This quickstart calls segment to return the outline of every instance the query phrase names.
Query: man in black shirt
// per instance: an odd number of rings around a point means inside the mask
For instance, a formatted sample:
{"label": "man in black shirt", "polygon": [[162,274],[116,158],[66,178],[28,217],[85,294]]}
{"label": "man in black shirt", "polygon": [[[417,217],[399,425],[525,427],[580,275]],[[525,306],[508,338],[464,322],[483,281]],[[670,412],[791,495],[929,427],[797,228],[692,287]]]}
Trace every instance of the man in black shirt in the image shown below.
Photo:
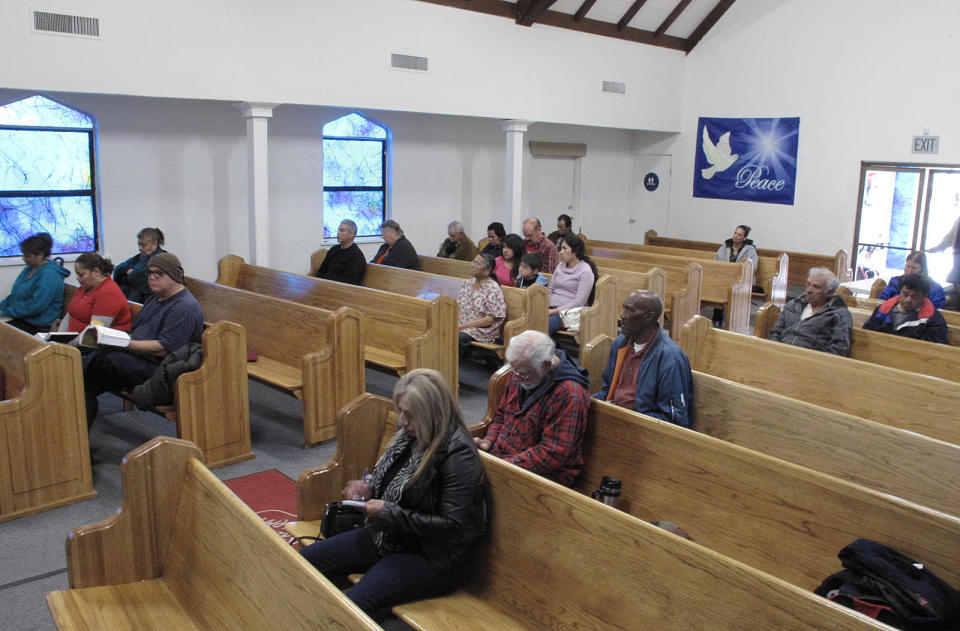
{"label": "man in black shirt", "polygon": [[356,222],[345,218],[339,225],[337,236],[338,244],[329,250],[317,272],[317,276],[324,279],[347,283],[356,285],[360,285],[366,269],[366,262],[363,254],[359,247],[354,241],[357,231]]}

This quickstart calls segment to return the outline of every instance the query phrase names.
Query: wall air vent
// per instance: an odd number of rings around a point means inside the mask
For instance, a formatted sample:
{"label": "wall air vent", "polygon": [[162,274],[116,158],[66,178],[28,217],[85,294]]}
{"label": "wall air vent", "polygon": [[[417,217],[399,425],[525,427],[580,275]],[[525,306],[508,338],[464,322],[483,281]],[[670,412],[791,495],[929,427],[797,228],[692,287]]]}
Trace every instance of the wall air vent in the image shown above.
{"label": "wall air vent", "polygon": [[602,91],[606,93],[617,94],[625,94],[626,84],[622,82],[606,81],[602,81]]}
{"label": "wall air vent", "polygon": [[425,72],[428,70],[428,58],[394,53],[391,56],[391,67],[401,69]]}
{"label": "wall air vent", "polygon": [[75,16],[48,12],[33,11],[33,31],[90,37],[99,37],[99,18]]}

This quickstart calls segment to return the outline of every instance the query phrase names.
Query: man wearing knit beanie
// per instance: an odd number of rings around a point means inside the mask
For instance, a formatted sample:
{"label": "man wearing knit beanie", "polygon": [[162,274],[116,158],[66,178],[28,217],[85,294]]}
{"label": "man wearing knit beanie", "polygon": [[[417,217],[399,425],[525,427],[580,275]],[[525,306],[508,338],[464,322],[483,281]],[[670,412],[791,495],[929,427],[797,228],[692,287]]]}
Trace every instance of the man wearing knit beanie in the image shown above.
{"label": "man wearing knit beanie", "polygon": [[153,255],[149,262],[147,270],[148,283],[152,294],[145,302],[139,313],[133,318],[129,345],[125,348],[101,347],[90,356],[84,370],[84,383],[88,426],[92,425],[99,411],[97,396],[108,391],[128,391],[149,379],[165,356],[190,343],[200,343],[203,323],[202,308],[184,284],[184,270],[178,257],[170,252]]}

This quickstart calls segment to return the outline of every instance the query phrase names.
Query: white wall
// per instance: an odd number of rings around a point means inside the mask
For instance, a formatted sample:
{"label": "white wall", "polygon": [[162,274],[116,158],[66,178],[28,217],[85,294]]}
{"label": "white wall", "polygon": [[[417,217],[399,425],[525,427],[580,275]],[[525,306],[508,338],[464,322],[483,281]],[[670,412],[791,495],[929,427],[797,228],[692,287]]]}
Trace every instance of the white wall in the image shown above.
{"label": "white wall", "polygon": [[[670,235],[719,241],[730,236],[735,225],[745,223],[754,227],[751,235],[761,246],[820,252],[852,247],[861,161],[905,161],[960,164],[960,87],[953,68],[960,55],[960,4],[954,0],[926,0],[910,3],[886,0],[739,0],[691,53],[685,63],[682,136],[673,146],[674,171]],[[796,198],[793,206],[701,199],[692,197],[694,151],[700,150],[696,133],[698,116],[733,117],[800,116],[800,130]],[[941,154],[934,156],[911,156],[911,136],[922,134],[925,124],[941,139]]]}
{"label": "white wall", "polygon": [[[53,5],[38,6],[30,0],[5,0],[0,5],[0,60],[0,87],[218,100],[308,104],[450,114],[640,129],[677,130],[684,56],[681,52],[543,26],[520,27],[513,20],[410,0],[225,0],[146,2],[142,0],[59,0]],[[100,18],[100,40],[31,33],[31,10],[46,10]],[[427,74],[389,69],[391,52],[428,57],[431,65]],[[614,98],[601,92],[602,80],[627,82],[627,95]]]}

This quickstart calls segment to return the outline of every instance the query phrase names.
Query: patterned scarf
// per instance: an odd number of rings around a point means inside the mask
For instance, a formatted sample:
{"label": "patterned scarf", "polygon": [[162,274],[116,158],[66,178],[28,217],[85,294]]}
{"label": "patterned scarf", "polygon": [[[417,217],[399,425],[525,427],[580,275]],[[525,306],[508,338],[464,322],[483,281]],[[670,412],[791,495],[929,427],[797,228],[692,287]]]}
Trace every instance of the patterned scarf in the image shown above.
{"label": "patterned scarf", "polygon": [[[398,503],[405,487],[421,462],[423,453],[412,450],[416,440],[412,434],[401,432],[390,444],[375,466],[372,475],[371,484],[374,489],[374,496],[387,502]],[[382,555],[398,551],[399,548],[382,528],[368,519],[366,527],[371,529],[376,547]]]}

